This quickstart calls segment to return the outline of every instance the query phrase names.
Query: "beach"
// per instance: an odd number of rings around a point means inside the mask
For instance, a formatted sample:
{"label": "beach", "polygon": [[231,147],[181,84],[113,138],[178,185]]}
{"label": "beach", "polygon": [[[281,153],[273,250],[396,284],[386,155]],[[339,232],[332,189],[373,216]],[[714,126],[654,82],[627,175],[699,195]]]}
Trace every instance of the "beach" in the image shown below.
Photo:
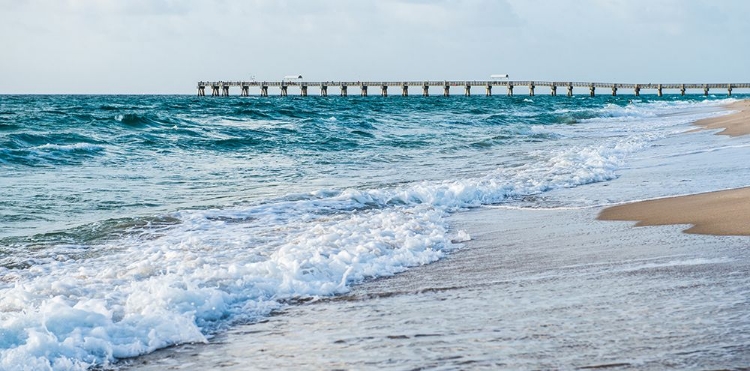
{"label": "beach", "polygon": [[720,117],[703,119],[695,122],[695,125],[700,126],[706,129],[724,129],[716,133],[722,135],[736,136],[747,135],[750,131],[750,100],[741,100],[734,103],[727,105],[726,108],[737,112],[730,115]]}
{"label": "beach", "polygon": [[[750,188],[741,188],[700,194],[652,200],[616,206],[603,210],[597,217],[601,220],[626,220],[637,221],[637,226],[649,226],[675,224],[692,225],[684,232],[697,234],[720,235],[739,235],[746,236],[750,235]],[[729,115],[699,120],[694,124],[709,129],[721,129],[717,134],[735,137],[750,134],[750,101],[744,100],[725,106],[728,110],[739,111]]]}
{"label": "beach", "polygon": [[[181,346],[129,361],[134,370],[201,368],[239,370],[251,363],[258,369],[296,368],[341,369],[628,369],[651,370],[676,369],[737,369],[750,364],[750,288],[750,256],[747,252],[748,189],[744,188],[667,198],[670,192],[693,193],[711,183],[714,171],[698,171],[711,161],[715,172],[746,178],[747,173],[737,174],[735,162],[747,159],[747,143],[728,142],[732,138],[684,131],[654,153],[636,159],[621,176],[611,182],[568,190],[555,190],[546,195],[546,205],[587,196],[594,204],[575,207],[488,207],[454,214],[450,224],[472,236],[464,247],[436,263],[411,269],[403,273],[355,286],[349,294],[288,307],[262,322],[241,326],[218,336],[209,343]],[[706,148],[688,153],[678,149],[696,135],[706,140]],[[718,126],[739,122],[734,114],[711,119]],[[649,193],[658,199],[632,203],[626,201]],[[657,182],[655,171],[667,176]],[[695,225],[684,233],[685,224]],[[731,181],[722,185],[742,185]],[[690,178],[676,175],[690,173]]]}

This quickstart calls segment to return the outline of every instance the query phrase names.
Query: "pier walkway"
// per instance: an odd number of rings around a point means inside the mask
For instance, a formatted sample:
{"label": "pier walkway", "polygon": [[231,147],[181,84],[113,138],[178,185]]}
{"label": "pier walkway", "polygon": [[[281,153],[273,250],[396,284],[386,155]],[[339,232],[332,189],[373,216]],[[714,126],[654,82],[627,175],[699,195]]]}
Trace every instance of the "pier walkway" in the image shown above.
{"label": "pier walkway", "polygon": [[258,87],[261,96],[268,96],[269,87],[278,88],[280,96],[287,96],[289,86],[298,87],[300,96],[307,96],[309,87],[319,88],[321,96],[328,96],[328,87],[335,87],[339,88],[341,96],[347,96],[350,87],[358,88],[361,96],[368,96],[368,88],[379,89],[380,96],[388,96],[388,88],[393,88],[403,96],[409,96],[409,87],[421,87],[423,96],[429,96],[431,86],[437,88],[445,96],[449,96],[451,88],[463,89],[463,95],[471,96],[471,88],[476,87],[484,88],[486,96],[491,96],[493,87],[504,87],[508,96],[512,96],[514,87],[527,87],[530,96],[534,96],[536,87],[547,87],[552,96],[556,96],[558,88],[566,89],[568,96],[572,96],[575,88],[588,90],[590,96],[595,96],[597,88],[605,90],[615,97],[620,89],[632,90],[637,97],[643,89],[653,89],[661,97],[664,90],[679,91],[682,96],[689,89],[701,89],[704,95],[708,95],[711,89],[724,89],[730,97],[733,89],[750,89],[750,83],[712,83],[706,84],[686,83],[648,84],[577,82],[523,81],[497,80],[445,81],[343,81],[308,82],[296,80],[282,81],[218,81],[214,82],[200,81],[197,86],[199,96],[205,96],[206,87],[211,88],[211,96],[228,96],[230,87],[239,87],[241,96],[249,96],[250,87]]}

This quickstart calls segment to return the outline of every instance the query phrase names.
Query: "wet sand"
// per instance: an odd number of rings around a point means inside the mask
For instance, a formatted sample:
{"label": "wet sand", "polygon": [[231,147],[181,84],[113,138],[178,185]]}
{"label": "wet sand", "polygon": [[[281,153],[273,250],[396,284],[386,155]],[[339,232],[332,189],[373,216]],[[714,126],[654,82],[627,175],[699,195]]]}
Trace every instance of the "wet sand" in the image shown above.
{"label": "wet sand", "polygon": [[707,129],[725,129],[716,133],[720,135],[738,136],[750,134],[750,100],[743,100],[727,105],[727,109],[733,110],[738,112],[727,115],[711,118],[696,121],[694,124]]}

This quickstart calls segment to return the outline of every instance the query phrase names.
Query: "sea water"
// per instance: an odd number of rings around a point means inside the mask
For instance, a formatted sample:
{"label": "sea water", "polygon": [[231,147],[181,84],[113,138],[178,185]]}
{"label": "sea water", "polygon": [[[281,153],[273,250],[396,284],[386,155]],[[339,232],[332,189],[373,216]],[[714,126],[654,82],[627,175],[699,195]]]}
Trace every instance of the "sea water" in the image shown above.
{"label": "sea water", "polygon": [[[720,106],[735,100],[722,97],[545,97],[290,97],[92,96],[1,96],[0,101],[0,369],[81,369],[110,364],[176,344],[203,342],[238,325],[256,322],[297,303],[344,294],[360,283],[440,260],[472,238],[469,233],[451,224],[451,214],[486,206],[529,208],[575,208],[653,196],[660,176],[646,174],[650,184],[614,196],[595,187],[615,180],[639,158],[664,158],[665,144],[692,129],[690,122],[725,113]],[[706,181],[685,183],[684,193],[709,186]],[[737,186],[735,177],[709,185],[715,188]],[[697,152],[709,151],[702,144],[687,144]]]}

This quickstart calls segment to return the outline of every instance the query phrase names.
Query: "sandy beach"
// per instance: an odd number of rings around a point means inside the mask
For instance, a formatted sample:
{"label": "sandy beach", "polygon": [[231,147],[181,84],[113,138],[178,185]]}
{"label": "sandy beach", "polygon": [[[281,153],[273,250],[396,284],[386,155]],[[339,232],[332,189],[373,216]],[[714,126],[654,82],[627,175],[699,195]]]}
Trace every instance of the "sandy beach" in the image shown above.
{"label": "sandy beach", "polygon": [[[637,221],[637,226],[653,226],[658,225],[681,224],[692,225],[683,232],[695,234],[726,235],[738,235],[745,236],[750,235],[750,188],[741,188],[707,193],[643,201],[611,207],[604,210],[599,214],[598,219],[603,220]],[[750,133],[750,100],[744,100],[725,106],[738,112],[723,116],[698,121],[694,124],[709,129],[725,129],[717,134],[733,136],[745,135]]]}
{"label": "sandy beach", "polygon": [[607,208],[601,212],[598,218],[602,220],[637,221],[637,226],[650,226],[676,224],[687,224],[692,226],[684,230],[685,233],[719,235],[739,235],[746,236],[750,235],[750,188],[738,189],[644,201]]}
{"label": "sandy beach", "polygon": [[743,100],[730,104],[725,107],[730,110],[738,111],[738,112],[727,115],[695,121],[695,125],[708,129],[725,129],[716,133],[720,135],[739,136],[750,133],[750,100]]}

